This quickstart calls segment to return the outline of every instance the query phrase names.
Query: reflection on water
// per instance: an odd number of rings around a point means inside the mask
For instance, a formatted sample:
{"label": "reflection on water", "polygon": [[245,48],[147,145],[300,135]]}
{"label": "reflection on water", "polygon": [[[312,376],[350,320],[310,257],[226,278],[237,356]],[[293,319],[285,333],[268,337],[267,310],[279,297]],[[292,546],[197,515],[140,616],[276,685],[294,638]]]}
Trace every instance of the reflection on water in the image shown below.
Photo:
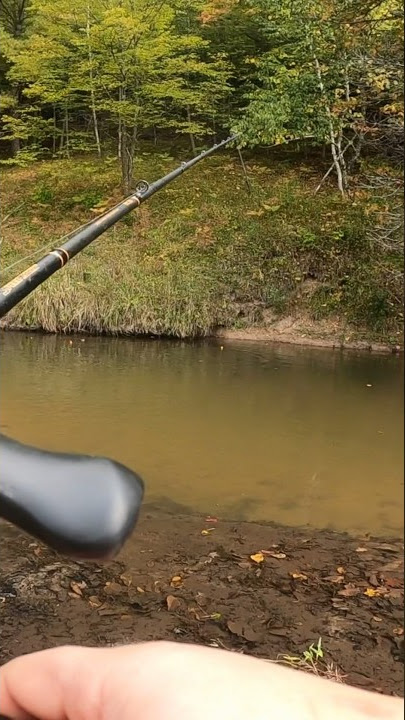
{"label": "reflection on water", "polygon": [[402,358],[245,343],[220,345],[217,341],[193,343],[146,340],[61,337],[8,333],[1,337],[1,430],[16,439],[49,449],[104,454],[131,466],[145,478],[149,502],[238,519],[271,520],[291,525],[309,524],[318,527],[385,534],[402,532],[403,445]]}

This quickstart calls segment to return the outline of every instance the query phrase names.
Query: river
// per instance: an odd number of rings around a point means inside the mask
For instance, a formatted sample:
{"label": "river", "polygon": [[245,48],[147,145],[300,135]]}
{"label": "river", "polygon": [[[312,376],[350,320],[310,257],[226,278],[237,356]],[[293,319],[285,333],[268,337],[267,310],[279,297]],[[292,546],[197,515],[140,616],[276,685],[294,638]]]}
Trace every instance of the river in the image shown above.
{"label": "river", "polygon": [[175,512],[200,512],[236,520],[272,521],[292,526],[307,525],[357,533],[402,534],[403,452],[403,358],[279,345],[210,341],[192,342],[130,339],[62,337],[10,332],[1,334],[1,431],[11,437],[47,449],[108,455],[130,466],[143,476],[147,489],[145,502]]}

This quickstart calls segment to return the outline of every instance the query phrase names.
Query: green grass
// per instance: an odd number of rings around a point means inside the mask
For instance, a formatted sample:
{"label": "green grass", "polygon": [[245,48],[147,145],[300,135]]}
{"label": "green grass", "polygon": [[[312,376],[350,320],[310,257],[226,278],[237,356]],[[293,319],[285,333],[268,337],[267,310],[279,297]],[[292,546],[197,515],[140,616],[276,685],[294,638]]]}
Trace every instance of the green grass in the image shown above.
{"label": "green grass", "polygon": [[[397,342],[402,320],[401,296],[395,271],[400,259],[394,255],[382,255],[371,243],[368,232],[377,210],[372,195],[359,193],[344,202],[331,184],[314,197],[313,192],[323,172],[318,168],[291,162],[250,160],[247,164],[253,192],[248,194],[237,158],[225,151],[201,163],[158,194],[100,238],[16,308],[5,319],[7,325],[64,332],[81,331],[99,333],[148,333],[188,337],[208,334],[219,326],[240,327],[261,323],[263,310],[270,307],[276,314],[307,313],[316,319],[338,316],[371,337]],[[48,242],[57,247],[61,236],[120,200],[118,167],[114,158],[98,161],[87,157],[36,163],[29,167],[4,171],[1,200],[3,217],[2,269]],[[134,176],[152,181],[177,166],[182,158],[147,150],[137,157]],[[33,261],[29,260],[1,276],[1,285]]]}

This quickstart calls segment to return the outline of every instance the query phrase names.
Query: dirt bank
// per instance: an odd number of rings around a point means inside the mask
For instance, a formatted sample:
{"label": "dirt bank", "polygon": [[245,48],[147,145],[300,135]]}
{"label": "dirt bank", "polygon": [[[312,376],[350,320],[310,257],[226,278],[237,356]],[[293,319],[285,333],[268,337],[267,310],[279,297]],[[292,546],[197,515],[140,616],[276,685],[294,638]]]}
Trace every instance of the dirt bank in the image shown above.
{"label": "dirt bank", "polygon": [[2,641],[1,662],[23,653],[65,643],[96,645],[155,639],[171,639],[222,647],[271,659],[281,659],[283,655],[296,656],[296,664],[311,644],[321,638],[325,657],[316,664],[320,673],[337,674],[346,682],[385,693],[403,695],[403,543],[399,540],[356,539],[330,532],[314,532],[248,523],[230,523],[213,518],[181,517],[145,510],[135,535],[117,560],[103,566],[69,561],[44,548],[9,526],[3,526],[1,538],[2,562],[0,581]]}
{"label": "dirt bank", "polygon": [[263,324],[242,328],[221,328],[215,333],[216,337],[231,340],[242,340],[260,342],[269,342],[284,343],[296,345],[345,350],[356,350],[387,354],[402,352],[404,347],[398,342],[385,343],[376,341],[370,337],[365,337],[353,328],[349,328],[338,319],[317,321],[307,316],[300,315],[296,316],[275,317],[267,312]]}

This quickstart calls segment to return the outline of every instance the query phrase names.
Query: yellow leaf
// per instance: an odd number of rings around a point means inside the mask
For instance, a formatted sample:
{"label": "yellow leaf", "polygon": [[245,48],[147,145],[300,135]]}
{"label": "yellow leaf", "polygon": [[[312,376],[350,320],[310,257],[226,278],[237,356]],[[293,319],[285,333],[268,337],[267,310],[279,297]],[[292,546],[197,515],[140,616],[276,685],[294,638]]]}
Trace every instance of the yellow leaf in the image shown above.
{"label": "yellow leaf", "polygon": [[181,576],[174,576],[171,581],[170,583],[171,587],[175,587],[174,588],[181,586],[182,582],[182,580]]}
{"label": "yellow leaf", "polygon": [[260,552],[257,553],[250,556],[251,560],[252,560],[256,563],[262,563],[264,560],[264,555]]}
{"label": "yellow leaf", "polygon": [[191,208],[184,208],[179,210],[179,214],[186,215],[191,215],[193,213],[193,209]]}
{"label": "yellow leaf", "polygon": [[301,573],[290,573],[293,579],[300,580],[307,580],[308,578],[305,574]]}
{"label": "yellow leaf", "polygon": [[366,588],[368,589],[364,591],[364,594],[369,597],[374,597],[379,594],[375,589],[371,588]]}
{"label": "yellow leaf", "polygon": [[202,535],[209,535],[213,530],[214,532],[215,528],[210,528],[206,529],[203,529],[201,532]]}

